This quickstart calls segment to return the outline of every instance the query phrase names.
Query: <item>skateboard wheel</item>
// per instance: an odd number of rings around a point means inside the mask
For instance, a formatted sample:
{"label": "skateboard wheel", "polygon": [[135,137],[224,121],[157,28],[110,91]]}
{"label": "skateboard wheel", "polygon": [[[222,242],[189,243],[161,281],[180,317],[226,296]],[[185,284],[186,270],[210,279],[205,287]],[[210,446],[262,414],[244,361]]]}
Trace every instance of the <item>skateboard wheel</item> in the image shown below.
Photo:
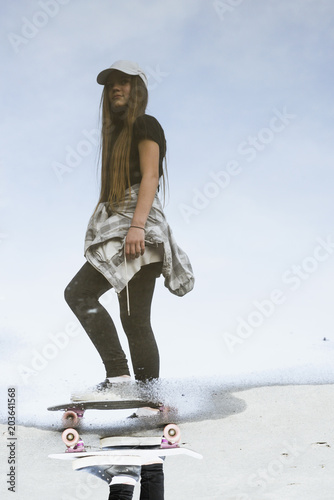
{"label": "skateboard wheel", "polygon": [[181,433],[180,428],[175,424],[168,424],[164,429],[163,436],[171,443],[176,443],[180,441]]}
{"label": "skateboard wheel", "polygon": [[80,437],[78,433],[75,429],[71,428],[70,429],[66,429],[62,434],[62,439],[66,446],[71,447],[72,447],[77,444],[80,439]]}
{"label": "skateboard wheel", "polygon": [[62,420],[63,426],[67,428],[70,427],[76,427],[79,423],[79,417],[75,411],[66,411],[63,416]]}

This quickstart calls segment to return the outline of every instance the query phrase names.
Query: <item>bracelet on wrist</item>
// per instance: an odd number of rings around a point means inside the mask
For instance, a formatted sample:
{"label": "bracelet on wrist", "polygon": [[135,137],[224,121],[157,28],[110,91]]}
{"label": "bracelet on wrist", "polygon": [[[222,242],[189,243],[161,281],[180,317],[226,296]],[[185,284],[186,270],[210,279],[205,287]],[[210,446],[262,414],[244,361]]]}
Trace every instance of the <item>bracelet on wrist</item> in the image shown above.
{"label": "bracelet on wrist", "polygon": [[138,226],[134,225],[131,225],[130,228],[136,228],[141,229],[145,231],[145,228],[143,227]]}

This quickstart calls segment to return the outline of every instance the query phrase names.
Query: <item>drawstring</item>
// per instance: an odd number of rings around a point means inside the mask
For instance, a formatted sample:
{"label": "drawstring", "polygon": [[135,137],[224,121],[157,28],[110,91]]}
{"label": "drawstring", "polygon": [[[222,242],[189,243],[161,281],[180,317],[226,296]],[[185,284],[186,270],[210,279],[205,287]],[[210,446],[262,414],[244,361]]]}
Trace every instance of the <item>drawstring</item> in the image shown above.
{"label": "drawstring", "polygon": [[130,316],[130,305],[129,296],[128,281],[127,266],[127,262],[125,250],[125,241],[124,244],[124,257],[125,269],[126,287],[127,304],[127,308],[128,316]]}

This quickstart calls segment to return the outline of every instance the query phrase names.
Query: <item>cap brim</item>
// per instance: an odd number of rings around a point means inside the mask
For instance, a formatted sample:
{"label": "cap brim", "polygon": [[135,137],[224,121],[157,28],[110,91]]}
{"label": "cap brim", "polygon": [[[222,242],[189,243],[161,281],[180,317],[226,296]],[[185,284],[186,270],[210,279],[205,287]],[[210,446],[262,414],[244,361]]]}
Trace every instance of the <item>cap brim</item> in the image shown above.
{"label": "cap brim", "polygon": [[105,85],[107,82],[109,76],[114,69],[112,69],[108,68],[100,72],[97,77],[97,83],[101,85]]}
{"label": "cap brim", "polygon": [[99,73],[97,76],[97,83],[101,85],[105,85],[107,82],[110,75],[113,71],[119,71],[122,73],[134,76],[138,76],[143,80],[146,87],[148,86],[148,83],[146,75],[144,73],[140,74],[136,72],[124,71],[120,69],[114,68],[107,68]]}

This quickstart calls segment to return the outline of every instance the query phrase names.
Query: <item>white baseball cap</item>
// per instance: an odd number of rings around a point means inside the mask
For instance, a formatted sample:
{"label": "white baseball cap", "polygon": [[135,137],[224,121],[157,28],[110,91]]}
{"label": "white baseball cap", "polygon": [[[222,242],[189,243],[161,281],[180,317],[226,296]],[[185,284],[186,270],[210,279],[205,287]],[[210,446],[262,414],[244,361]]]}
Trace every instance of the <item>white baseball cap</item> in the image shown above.
{"label": "white baseball cap", "polygon": [[129,75],[138,75],[144,82],[147,88],[148,86],[148,80],[144,72],[137,63],[131,61],[125,60],[119,60],[114,62],[110,67],[100,72],[97,77],[97,82],[102,85],[105,85],[107,82],[107,80],[112,71],[116,70],[120,71]]}

